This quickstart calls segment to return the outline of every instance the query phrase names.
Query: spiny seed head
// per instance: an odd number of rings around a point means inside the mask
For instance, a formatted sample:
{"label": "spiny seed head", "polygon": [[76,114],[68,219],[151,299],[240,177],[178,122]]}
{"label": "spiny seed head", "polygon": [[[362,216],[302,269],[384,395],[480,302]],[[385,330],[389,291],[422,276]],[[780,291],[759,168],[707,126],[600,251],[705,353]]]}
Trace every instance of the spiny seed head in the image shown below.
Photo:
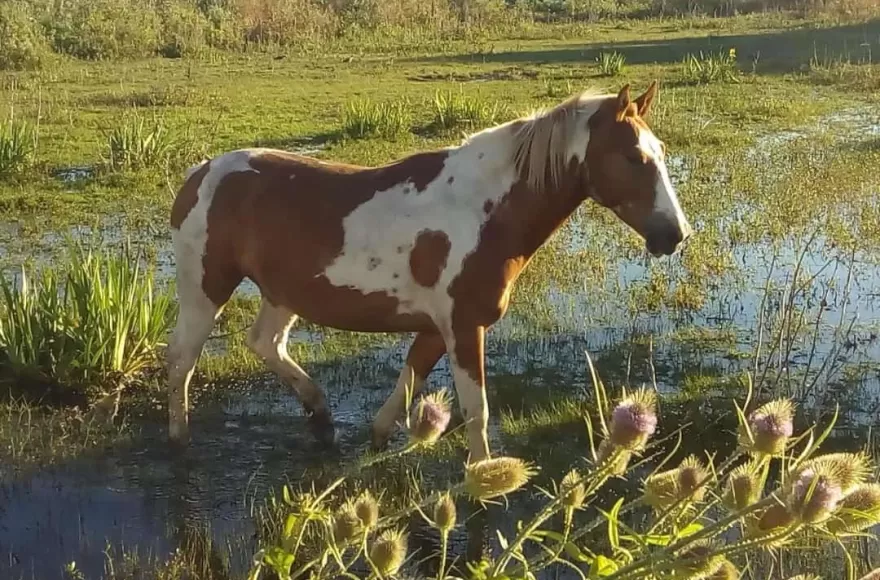
{"label": "spiny seed head", "polygon": [[631,451],[637,451],[642,449],[650,436],[654,434],[657,425],[656,402],[656,396],[654,391],[642,388],[622,399],[613,410],[609,430],[609,440],[615,445]]}
{"label": "spiny seed head", "polygon": [[676,502],[678,498],[678,473],[676,469],[650,475],[645,481],[643,495],[643,500],[656,510],[660,511],[670,506]]}
{"label": "spiny seed head", "polygon": [[861,484],[866,482],[872,471],[872,462],[866,454],[861,453],[835,453],[825,454],[805,461],[798,469],[798,474],[808,470],[824,473],[828,478],[834,480],[841,490],[843,494],[847,494]]}
{"label": "spiny seed head", "polygon": [[762,532],[788,527],[795,521],[794,517],[785,506],[779,504],[775,504],[765,509],[757,523],[757,528]]}
{"label": "spiny seed head", "polygon": [[[632,453],[624,448],[616,446],[608,440],[604,440],[600,444],[597,454],[597,465],[607,467],[612,475],[620,476],[624,475],[628,466]],[[603,464],[610,460],[608,465]]]}
{"label": "spiny seed head", "polygon": [[786,501],[789,511],[803,522],[809,524],[819,523],[827,519],[836,509],[839,501],[844,497],[839,484],[825,473],[810,468],[802,471],[792,484]]}
{"label": "spiny seed head", "polygon": [[586,490],[582,479],[584,478],[573,468],[562,480],[560,487],[560,492],[563,496],[563,503],[567,508],[578,509],[583,505],[586,497]]}
{"label": "spiny seed head", "polygon": [[436,442],[448,427],[451,417],[451,405],[448,393],[445,389],[425,396],[421,398],[412,413],[410,436],[415,441],[428,444]]}
{"label": "spiny seed head", "polygon": [[365,528],[370,529],[374,527],[378,521],[379,513],[379,506],[378,502],[370,492],[369,490],[364,490],[354,503],[354,510],[357,516]]}
{"label": "spiny seed head", "polygon": [[355,512],[352,505],[349,503],[342,507],[338,513],[334,516],[332,527],[333,538],[337,545],[344,545],[353,540],[357,537],[362,527],[361,521]]}
{"label": "spiny seed head", "polygon": [[467,493],[479,500],[485,500],[514,492],[525,484],[536,472],[532,466],[519,458],[509,457],[499,457],[483,460],[467,465],[465,469],[465,478],[464,482]]}
{"label": "spiny seed head", "polygon": [[829,531],[833,533],[848,532],[852,533],[861,531],[880,523],[880,484],[871,483],[869,484],[862,484],[858,486],[842,499],[835,514],[826,524]]}
{"label": "spiny seed head", "polygon": [[708,580],[739,580],[740,574],[739,570],[728,560],[724,559],[719,567],[712,575],[708,576]]}
{"label": "spiny seed head", "polygon": [[406,556],[407,550],[407,539],[405,534],[399,530],[391,529],[383,532],[373,543],[370,549],[369,556],[371,560],[378,570],[385,576],[395,574],[400,568]]}
{"label": "spiny seed head", "polygon": [[732,470],[728,478],[725,493],[723,497],[723,501],[725,506],[732,511],[736,511],[741,510],[757,502],[761,493],[759,476],[753,464],[747,463]]}
{"label": "spiny seed head", "polygon": [[702,485],[710,476],[710,472],[696,456],[690,455],[680,465],[678,469],[677,483],[679,492],[679,497],[691,496],[694,501],[701,501],[705,495],[706,486]]}
{"label": "spiny seed head", "polygon": [[793,432],[793,423],[794,407],[788,399],[778,399],[770,402],[752,412],[748,418],[748,426],[751,433],[751,439],[743,428],[740,433],[740,444],[747,450],[758,455],[764,455],[777,456],[784,452],[788,441]]}
{"label": "spiny seed head", "polygon": [[434,508],[434,524],[439,530],[448,532],[455,527],[457,515],[455,503],[450,494],[446,491],[436,502]]}
{"label": "spiny seed head", "polygon": [[713,554],[714,549],[711,544],[703,542],[697,542],[684,550],[677,556],[673,569],[677,572],[685,576],[690,580],[705,580],[714,574],[722,565],[725,560],[723,556],[717,554]]}
{"label": "spiny seed head", "polygon": [[813,574],[799,574],[789,578],[786,580],[822,580],[820,576]]}

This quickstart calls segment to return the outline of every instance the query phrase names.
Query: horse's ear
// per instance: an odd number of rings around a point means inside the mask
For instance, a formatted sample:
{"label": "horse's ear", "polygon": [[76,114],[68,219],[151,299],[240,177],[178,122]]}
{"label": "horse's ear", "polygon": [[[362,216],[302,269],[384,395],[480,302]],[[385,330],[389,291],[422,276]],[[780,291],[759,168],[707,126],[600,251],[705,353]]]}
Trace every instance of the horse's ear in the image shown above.
{"label": "horse's ear", "polygon": [[619,120],[625,115],[631,103],[630,89],[630,85],[628,83],[622,87],[617,96],[617,116]]}
{"label": "horse's ear", "polygon": [[658,84],[657,80],[654,80],[644,94],[638,97],[635,101],[639,116],[643,117],[646,116],[649,111],[658,91]]}

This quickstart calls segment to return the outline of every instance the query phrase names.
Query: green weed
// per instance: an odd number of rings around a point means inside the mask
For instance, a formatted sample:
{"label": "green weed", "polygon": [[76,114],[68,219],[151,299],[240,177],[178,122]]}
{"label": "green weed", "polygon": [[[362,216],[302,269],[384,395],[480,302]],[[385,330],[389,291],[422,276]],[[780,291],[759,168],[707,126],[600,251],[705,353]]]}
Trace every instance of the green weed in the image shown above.
{"label": "green weed", "polygon": [[683,74],[686,81],[695,84],[704,84],[720,82],[729,82],[734,83],[739,82],[740,71],[737,65],[735,49],[731,48],[726,52],[722,50],[717,54],[704,54],[701,50],[699,55],[689,54],[685,57],[683,64],[684,70]]}
{"label": "green weed", "polygon": [[168,161],[172,150],[172,143],[167,130],[161,122],[148,123],[145,118],[136,115],[125,119],[111,130],[107,138],[105,162],[112,170],[133,170],[157,167]]}
{"label": "green weed", "polygon": [[37,146],[37,129],[27,121],[11,119],[4,123],[0,121],[0,177],[18,174],[33,162]]}
{"label": "green weed", "polygon": [[169,328],[173,304],[171,290],[160,291],[154,284],[152,272],[143,269],[140,263],[142,256],[127,243],[122,248],[106,249],[98,252],[78,244],[71,245],[64,269],[50,267],[31,274],[23,266],[16,281],[0,280],[0,360],[13,375],[74,386],[127,380],[156,362],[158,348],[162,345]]}
{"label": "green weed", "polygon": [[605,76],[612,77],[619,76],[624,72],[626,60],[625,55],[615,51],[613,52],[604,52],[600,53],[596,60],[600,73]]}
{"label": "green weed", "polygon": [[411,126],[411,118],[407,101],[387,102],[377,102],[367,99],[358,99],[347,104],[344,111],[342,134],[355,139],[374,137],[380,137],[388,139],[396,139],[408,132]]}
{"label": "green weed", "polygon": [[457,91],[436,92],[432,102],[434,115],[433,126],[444,131],[455,128],[466,127],[472,130],[485,127],[499,122],[510,114],[509,108],[496,101],[491,101],[482,97],[465,94],[461,88]]}

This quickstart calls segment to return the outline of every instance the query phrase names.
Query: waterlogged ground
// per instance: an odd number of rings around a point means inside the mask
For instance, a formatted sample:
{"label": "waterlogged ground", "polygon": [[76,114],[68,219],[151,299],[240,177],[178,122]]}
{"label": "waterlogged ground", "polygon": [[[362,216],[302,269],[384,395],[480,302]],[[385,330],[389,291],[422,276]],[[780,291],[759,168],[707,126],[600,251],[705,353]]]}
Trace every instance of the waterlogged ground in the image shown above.
{"label": "waterlogged ground", "polygon": [[[612,90],[629,81],[637,92],[659,77],[663,88],[651,123],[670,148],[673,179],[697,233],[680,257],[648,262],[637,238],[603,210],[587,204],[539,255],[519,284],[510,314],[491,332],[488,359],[492,449],[531,459],[543,467],[536,483],[557,479],[588,452],[583,413],[592,399],[586,351],[609,388],[653,382],[664,393],[663,432],[691,423],[681,453],[698,452],[707,440],[729,453],[735,424],[731,397],[743,398],[747,371],[759,391],[798,397],[802,423],[828,420],[838,404],[842,413],[827,449],[857,449],[872,442],[880,410],[880,355],[875,302],[880,290],[880,170],[880,68],[869,59],[880,47],[878,22],[831,27],[774,20],[771,26],[741,19],[673,26],[660,23],[566,29],[565,35],[536,30],[531,38],[401,54],[219,57],[212,62],[160,61],[119,64],[70,64],[39,75],[4,76],[0,105],[41,120],[39,166],[25,179],[0,181],[0,257],[7,266],[54,263],[62,236],[99,232],[110,245],[131,234],[155,256],[160,280],[174,272],[168,251],[167,212],[183,166],[205,154],[245,145],[275,146],[342,161],[376,165],[417,149],[454,143],[459,133],[430,130],[434,92],[452,89],[505,112],[485,124],[561,100],[574,90],[597,85]],[[73,449],[42,459],[8,417],[3,432],[17,453],[5,453],[0,495],[0,577],[61,578],[63,565],[73,560],[89,579],[116,572],[136,558],[163,561],[178,547],[240,577],[256,548],[254,516],[283,481],[300,484],[348,465],[367,449],[369,422],[395,382],[409,338],[349,334],[305,326],[295,331],[291,354],[326,388],[341,437],[334,455],[315,449],[295,400],[243,347],[243,332],[255,314],[252,288],[246,288],[225,314],[196,376],[193,446],[185,458],[173,458],[164,447],[164,395],[159,384],[124,406],[125,426],[99,437],[61,430],[54,445]],[[141,116],[165,121],[181,154],[168,165],[115,173],[101,166],[107,128],[133,114],[135,103]],[[460,478],[464,439],[457,431],[439,450],[361,474],[366,483],[403,498],[412,469],[428,490]],[[359,97],[409,103],[413,133],[392,140],[340,138],[344,104]],[[456,553],[498,543],[493,528],[512,529],[517,516],[541,497],[532,489],[456,536]],[[688,53],[725,51],[735,47],[742,72],[739,83],[688,83],[681,60]],[[600,50],[620,49],[630,63],[620,77],[601,77],[593,60]],[[815,557],[831,579],[841,570],[838,552]],[[444,359],[431,377],[432,388],[451,384]],[[637,481],[616,488],[635,493]]]}

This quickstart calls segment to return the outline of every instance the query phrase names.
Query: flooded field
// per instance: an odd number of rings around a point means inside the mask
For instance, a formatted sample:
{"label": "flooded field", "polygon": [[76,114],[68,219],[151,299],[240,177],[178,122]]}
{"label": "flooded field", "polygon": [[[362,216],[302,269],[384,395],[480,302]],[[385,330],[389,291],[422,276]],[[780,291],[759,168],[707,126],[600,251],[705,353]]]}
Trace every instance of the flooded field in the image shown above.
{"label": "flooded field", "polygon": [[[0,104],[43,116],[41,164],[27,180],[0,182],[0,260],[15,285],[20,268],[60,264],[63,240],[99,237],[107,249],[133,238],[163,287],[175,272],[166,225],[169,202],[187,161],[246,144],[278,147],[326,159],[375,165],[417,150],[457,142],[459,132],[501,121],[490,115],[445,132],[429,134],[431,111],[417,105],[445,87],[518,111],[556,102],[563,83],[616,85],[661,76],[669,85],[652,122],[669,147],[671,175],[696,234],[680,255],[648,261],[639,239],[607,212],[587,202],[539,254],[516,288],[510,312],[489,334],[486,357],[492,452],[523,457],[541,466],[535,485],[557,481],[590,452],[584,417],[595,401],[586,353],[609,390],[651,384],[662,394],[659,438],[688,425],[675,457],[712,451],[725,455],[735,448],[737,420],[732,401],[743,399],[749,376],[760,398],[791,397],[798,403],[797,429],[840,415],[823,451],[875,451],[880,415],[880,226],[880,102],[871,90],[880,74],[872,61],[842,71],[817,68],[798,76],[808,53],[793,51],[789,72],[778,75],[778,61],[741,76],[741,83],[683,83],[678,58],[634,59],[626,75],[610,79],[594,72],[595,63],[572,60],[568,40],[544,47],[537,41],[510,41],[491,54],[416,57],[393,64],[389,57],[337,62],[329,56],[281,65],[261,56],[187,68],[174,62],[78,65],[48,75],[17,78]],[[192,444],[183,456],[167,448],[165,379],[148,376],[122,403],[119,429],[108,437],[62,429],[54,445],[71,451],[45,458],[18,430],[29,410],[7,411],[0,480],[0,578],[47,580],[77,578],[63,569],[72,562],[84,578],[154,578],[149,571],[181,553],[211,570],[204,578],[244,578],[252,565],[281,485],[308,488],[311,481],[327,480],[368,453],[371,421],[393,388],[411,337],[352,334],[302,324],[292,332],[291,354],[326,391],[339,434],[337,450],[318,449],[292,391],[266,370],[244,344],[244,333],[256,313],[256,288],[248,281],[227,309],[206,348],[193,385]],[[144,107],[181,132],[176,147],[190,156],[153,167],[110,171],[97,160],[105,145],[100,128],[125,112],[131,95],[187,93],[181,103]],[[426,493],[460,479],[465,439],[458,428],[438,449],[365,470],[358,478],[400,500],[422,485]],[[451,537],[455,555],[499,552],[498,530],[509,536],[540,505],[541,493],[532,486],[460,526]],[[346,102],[364,97],[410,103],[413,129],[394,139],[335,138]],[[437,547],[416,516],[411,524],[412,578],[432,575],[432,563],[415,563]],[[844,563],[840,551],[805,550],[794,563],[837,579]],[[855,38],[880,49],[880,28],[871,22],[827,36],[832,49]],[[788,578],[768,555],[750,561],[752,578]],[[617,30],[602,30],[576,50],[583,55],[615,44]],[[762,31],[730,37],[740,54],[767,42]],[[428,390],[453,385],[445,356],[429,378]],[[877,566],[877,543],[860,539],[861,570]],[[45,111],[24,86],[53,88]],[[669,41],[672,52],[704,42],[707,34]],[[639,493],[637,479],[620,479],[611,487],[620,494]],[[631,526],[649,517],[644,510],[625,514]],[[544,578],[579,576],[562,568],[546,571]],[[639,45],[621,40],[621,49],[638,56]],[[400,431],[390,445],[401,448],[407,437]]]}

